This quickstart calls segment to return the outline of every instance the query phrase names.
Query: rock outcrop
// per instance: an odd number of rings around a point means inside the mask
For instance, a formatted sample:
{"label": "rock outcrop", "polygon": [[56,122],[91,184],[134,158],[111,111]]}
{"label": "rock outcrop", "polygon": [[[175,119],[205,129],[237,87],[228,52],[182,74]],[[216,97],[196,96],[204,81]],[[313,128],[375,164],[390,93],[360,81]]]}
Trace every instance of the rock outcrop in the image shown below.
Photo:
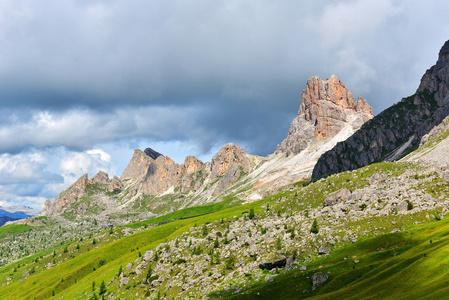
{"label": "rock outcrop", "polygon": [[308,79],[306,86],[301,95],[301,102],[297,117],[292,122],[287,137],[277,149],[275,154],[282,153],[287,156],[294,155],[299,153],[308,147],[315,141],[320,141],[332,138],[342,131],[346,127],[350,127],[352,131],[356,131],[367,121],[372,118],[372,108],[368,105],[367,101],[360,97],[355,102],[353,95],[334,74],[330,78],[324,81],[319,76],[314,76]]}
{"label": "rock outcrop", "polygon": [[173,160],[168,157],[164,156],[160,156],[150,163],[147,169],[143,178],[136,186],[135,191],[140,192],[151,195],[159,195],[167,191],[171,187],[176,186],[181,177],[183,169],[181,165],[176,164]]}
{"label": "rock outcrop", "polygon": [[134,189],[134,194],[139,193],[150,195],[160,195],[168,191],[173,188],[172,192],[177,191],[185,193],[190,190],[197,191],[204,184],[213,191],[211,196],[217,196],[228,187],[236,182],[243,174],[248,173],[251,169],[252,163],[248,155],[238,146],[231,144],[226,144],[213,156],[211,164],[205,164],[198,159],[192,156],[188,156],[182,165],[176,164],[171,158],[164,156],[159,156],[154,161],[150,161],[142,179],[137,183]]}
{"label": "rock outcrop", "polygon": [[107,173],[103,171],[99,171],[96,175],[89,180],[89,183],[92,184],[106,184],[109,182],[109,178]]}
{"label": "rock outcrop", "polygon": [[222,147],[213,157],[211,163],[211,173],[209,179],[210,183],[214,183],[218,180],[217,184],[212,195],[216,196],[220,194],[223,190],[237,181],[243,173],[248,173],[252,168],[251,161],[248,156],[239,146],[229,143]]}
{"label": "rock outcrop", "polygon": [[[144,152],[139,149],[135,149],[132,157],[130,162],[123,172],[120,178],[122,181],[126,179],[131,179],[134,181],[136,181],[142,177],[146,172],[148,168],[150,163],[155,160],[150,157]],[[151,148],[146,148],[149,149]]]}
{"label": "rock outcrop", "polygon": [[195,173],[199,171],[204,168],[204,163],[200,160],[192,156],[188,156],[185,158],[184,165],[186,174],[191,174]]}
{"label": "rock outcrop", "polygon": [[82,175],[77,181],[64,191],[58,194],[54,202],[50,204],[46,202],[46,204],[41,214],[44,215],[53,215],[61,212],[62,208],[69,204],[73,203],[79,198],[85,195],[87,186],[89,182],[87,174]]}
{"label": "rock outcrop", "polygon": [[117,190],[120,190],[124,188],[124,186],[122,182],[118,177],[114,175],[113,178],[110,183],[108,189],[109,192],[113,192]]}
{"label": "rock outcrop", "polygon": [[151,148],[146,148],[144,151],[145,154],[152,159],[155,160],[160,156],[164,156],[162,154],[156,151]]}
{"label": "rock outcrop", "polygon": [[47,199],[44,204],[43,208],[41,212],[41,215],[46,215],[46,214],[50,208],[52,204],[51,200],[49,199]]}
{"label": "rock outcrop", "polygon": [[345,141],[339,143],[332,149],[321,156],[314,168],[312,178],[322,178],[325,174],[329,175],[349,170],[353,170],[378,161],[391,161],[399,159],[420,143],[421,138],[442,121],[449,113],[449,41],[447,41],[440,51],[437,63],[427,71],[422,78],[420,85],[415,94],[407,98],[403,98],[400,102],[385,110],[374,118],[364,124],[362,128]]}

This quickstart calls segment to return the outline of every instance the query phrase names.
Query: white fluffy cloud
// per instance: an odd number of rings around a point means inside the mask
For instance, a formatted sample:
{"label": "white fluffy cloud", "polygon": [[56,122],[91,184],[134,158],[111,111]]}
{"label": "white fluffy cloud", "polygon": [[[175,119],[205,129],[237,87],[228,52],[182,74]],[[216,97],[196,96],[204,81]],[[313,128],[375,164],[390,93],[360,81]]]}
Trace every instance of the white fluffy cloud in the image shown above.
{"label": "white fluffy cloud", "polygon": [[83,174],[88,173],[90,178],[102,169],[111,175],[116,175],[117,169],[112,162],[110,154],[100,148],[96,148],[81,152],[76,152],[68,151],[63,148],[48,148],[43,151],[35,149],[29,152],[14,155],[8,154],[4,154],[0,156],[0,205],[28,205],[40,210],[46,199],[52,199],[60,192],[65,189]]}

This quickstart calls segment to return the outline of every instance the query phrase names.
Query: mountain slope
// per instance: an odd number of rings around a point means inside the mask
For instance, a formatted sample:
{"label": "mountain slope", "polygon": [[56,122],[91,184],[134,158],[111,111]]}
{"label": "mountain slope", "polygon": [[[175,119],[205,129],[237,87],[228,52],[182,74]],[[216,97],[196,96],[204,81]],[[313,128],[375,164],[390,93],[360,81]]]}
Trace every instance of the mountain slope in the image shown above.
{"label": "mountain slope", "polygon": [[321,178],[326,174],[330,175],[348,170],[352,170],[379,161],[392,161],[400,158],[419,145],[421,138],[442,121],[449,113],[449,40],[441,48],[437,63],[424,74],[419,87],[414,95],[403,99],[398,103],[387,109],[363,125],[361,129],[345,141],[337,144],[334,148],[321,156],[314,168],[312,177],[317,179]]}

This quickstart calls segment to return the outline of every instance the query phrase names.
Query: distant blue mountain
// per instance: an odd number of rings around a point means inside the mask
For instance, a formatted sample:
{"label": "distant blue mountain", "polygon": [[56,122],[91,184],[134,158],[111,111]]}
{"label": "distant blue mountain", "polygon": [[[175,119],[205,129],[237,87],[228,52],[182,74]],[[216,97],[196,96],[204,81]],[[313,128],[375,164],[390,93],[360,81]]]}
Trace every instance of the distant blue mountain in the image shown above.
{"label": "distant blue mountain", "polygon": [[19,220],[19,218],[14,218],[6,216],[0,216],[0,227],[4,225],[6,222],[11,221]]}
{"label": "distant blue mountain", "polygon": [[31,216],[22,211],[13,212],[9,212],[3,209],[0,209],[0,217],[4,216],[12,218],[21,219],[26,218]]}

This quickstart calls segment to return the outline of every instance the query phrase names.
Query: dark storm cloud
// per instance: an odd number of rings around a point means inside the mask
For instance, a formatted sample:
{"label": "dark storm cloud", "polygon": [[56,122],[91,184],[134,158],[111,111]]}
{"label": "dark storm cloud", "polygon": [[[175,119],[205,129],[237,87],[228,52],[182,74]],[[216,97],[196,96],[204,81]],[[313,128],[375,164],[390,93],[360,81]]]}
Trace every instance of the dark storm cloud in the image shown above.
{"label": "dark storm cloud", "polygon": [[446,1],[399,1],[375,0],[329,1],[165,1],[3,1],[0,5],[0,97],[2,112],[0,119],[0,151],[17,153],[29,147],[46,148],[60,145],[77,150],[89,149],[97,143],[149,138],[160,141],[181,140],[195,142],[206,152],[218,143],[232,142],[240,144],[249,152],[264,155],[272,152],[287,134],[288,126],[298,110],[300,94],[309,76],[318,75],[324,79],[335,73],[355,95],[367,98],[376,113],[414,92],[424,71],[435,62],[439,48],[449,36],[449,22],[446,16],[449,6]]}

